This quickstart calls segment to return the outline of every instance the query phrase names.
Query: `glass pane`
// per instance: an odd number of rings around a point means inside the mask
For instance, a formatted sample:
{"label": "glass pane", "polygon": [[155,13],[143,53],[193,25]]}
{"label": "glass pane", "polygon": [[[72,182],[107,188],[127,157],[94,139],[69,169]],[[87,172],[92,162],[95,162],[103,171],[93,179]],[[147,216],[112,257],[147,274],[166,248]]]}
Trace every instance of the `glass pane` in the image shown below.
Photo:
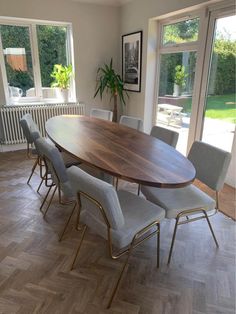
{"label": "glass pane", "polygon": [[67,27],[58,26],[42,25],[37,25],[37,33],[39,53],[40,68],[43,93],[43,98],[52,98],[57,96],[54,93],[54,89],[50,88],[53,79],[51,76],[52,71],[55,64],[59,64],[66,65],[68,64],[67,57]]}
{"label": "glass pane", "polygon": [[[28,96],[26,91],[34,87],[34,81],[32,59],[29,32],[29,28],[22,26],[17,26],[1,25],[0,28],[3,48],[6,71],[9,89],[9,94],[12,99],[18,100],[22,97]],[[34,92],[32,96],[36,96]]]}
{"label": "glass pane", "polygon": [[194,83],[196,59],[197,55],[196,52],[180,52],[178,53],[161,54],[161,58],[158,105],[157,110],[156,124],[179,132],[179,138],[177,146],[177,149],[184,154],[186,153],[189,128],[192,103],[192,94]]}
{"label": "glass pane", "polygon": [[189,42],[193,42],[198,40],[199,22],[199,18],[194,18],[196,19],[191,19],[183,21],[173,24],[165,25],[163,28],[163,35],[162,44],[165,46],[170,46],[176,44],[180,44]]}
{"label": "glass pane", "polygon": [[216,20],[211,62],[209,76],[208,90],[206,98],[206,102],[202,140],[210,144],[228,151],[231,151],[234,136],[236,119],[235,79],[236,49],[236,30],[231,26],[236,24],[236,16],[231,16],[222,18]]}

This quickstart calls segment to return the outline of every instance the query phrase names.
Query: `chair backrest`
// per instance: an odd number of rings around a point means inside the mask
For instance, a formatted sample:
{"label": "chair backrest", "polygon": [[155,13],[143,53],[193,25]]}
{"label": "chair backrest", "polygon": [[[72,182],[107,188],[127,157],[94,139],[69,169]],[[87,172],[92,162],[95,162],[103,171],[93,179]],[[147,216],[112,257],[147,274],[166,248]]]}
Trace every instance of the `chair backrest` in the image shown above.
{"label": "chair backrest", "polygon": [[151,131],[150,135],[157,138],[161,140],[167,144],[175,148],[176,147],[179,135],[179,133],[175,131],[165,128],[157,126],[153,126]]}
{"label": "chair backrest", "polygon": [[[49,144],[44,138],[40,137],[38,137],[35,141],[35,146],[41,157],[44,158],[47,167],[49,171],[52,176],[53,182],[58,186],[60,185],[61,190],[63,191],[65,195],[69,197],[74,195],[69,181],[66,168],[62,157],[58,149],[54,146]],[[33,136],[37,137],[37,133],[34,133]]]}
{"label": "chair backrest", "polygon": [[112,121],[113,116],[113,112],[108,110],[99,109],[93,108],[92,110],[91,108],[90,116],[93,117],[94,117],[105,120]]}
{"label": "chair backrest", "polygon": [[121,115],[119,123],[127,126],[134,129],[141,131],[143,130],[143,123],[142,119],[130,116]]}
{"label": "chair backrest", "polygon": [[230,153],[208,144],[200,141],[193,142],[193,144],[188,155],[188,159],[192,162],[196,170],[196,178],[198,179],[207,185],[212,189],[218,192],[223,186],[231,158],[231,154]]}
{"label": "chair backrest", "polygon": [[33,122],[32,115],[28,113],[27,112],[20,120],[20,124],[22,128],[24,135],[25,136],[28,143],[31,144],[34,142],[32,135],[33,132],[37,132],[41,137],[38,127],[34,121]]}
{"label": "chair backrest", "polygon": [[[77,167],[72,166],[67,172],[75,194],[79,192],[83,192],[87,194],[93,198],[101,204],[105,212],[107,218],[112,229],[118,229],[124,225],[124,218],[116,191],[113,185],[110,184],[92,176]],[[101,223],[105,224],[104,220],[100,212],[98,207],[91,201],[84,197],[81,197],[82,209],[88,211],[97,221],[101,221]]]}

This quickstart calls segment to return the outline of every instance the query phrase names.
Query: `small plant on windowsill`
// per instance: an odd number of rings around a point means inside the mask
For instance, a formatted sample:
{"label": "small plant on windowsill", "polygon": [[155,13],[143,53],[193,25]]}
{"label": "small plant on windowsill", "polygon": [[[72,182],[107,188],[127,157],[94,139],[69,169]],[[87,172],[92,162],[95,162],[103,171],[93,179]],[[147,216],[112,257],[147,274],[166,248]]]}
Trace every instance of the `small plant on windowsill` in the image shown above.
{"label": "small plant on windowsill", "polygon": [[71,79],[73,75],[72,65],[64,66],[60,64],[55,64],[53,70],[51,74],[51,77],[55,79],[54,80],[51,85],[51,87],[57,88],[56,95],[57,93],[58,98],[65,102],[68,102],[69,96],[69,91],[71,80]]}
{"label": "small plant on windowsill", "polygon": [[175,68],[174,86],[174,91],[173,96],[178,96],[181,94],[181,90],[184,86],[185,88],[186,80],[186,79],[188,75],[185,71],[185,67],[181,65],[177,65]]}
{"label": "small plant on windowsill", "polygon": [[94,97],[96,97],[98,93],[99,93],[102,100],[103,93],[105,90],[111,95],[111,99],[113,98],[114,100],[113,115],[113,121],[117,123],[117,114],[118,98],[119,96],[120,103],[126,106],[125,95],[128,96],[128,94],[124,89],[124,83],[119,74],[114,70],[113,66],[113,62],[112,58],[109,65],[105,64],[104,63],[104,67],[99,67],[97,71],[97,85]]}

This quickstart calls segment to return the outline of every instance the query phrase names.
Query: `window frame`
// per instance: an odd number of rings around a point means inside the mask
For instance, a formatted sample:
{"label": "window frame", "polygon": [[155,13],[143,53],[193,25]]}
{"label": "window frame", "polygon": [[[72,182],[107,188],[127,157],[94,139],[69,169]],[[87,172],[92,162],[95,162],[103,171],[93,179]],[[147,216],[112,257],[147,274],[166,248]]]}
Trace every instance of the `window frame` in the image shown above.
{"label": "window frame", "polygon": [[[41,102],[46,103],[53,102],[57,103],[64,102],[56,98],[50,98],[50,101],[42,97],[42,87],[40,67],[39,52],[38,47],[37,28],[36,30],[37,25],[41,25],[60,26],[66,28],[66,46],[67,60],[68,64],[72,64],[73,73],[75,73],[74,60],[74,52],[73,37],[72,24],[65,22],[50,21],[44,20],[37,20],[17,18],[3,17],[0,16],[0,25],[7,25],[23,27],[28,27],[29,29],[30,44],[31,50],[33,71],[35,90],[36,95],[33,97],[23,97],[21,101],[17,101],[11,98],[9,94],[8,83],[2,43],[1,34],[0,35],[0,67],[2,74],[3,85],[6,103],[8,105],[16,104],[18,105],[26,103],[36,103]],[[71,83],[70,87],[71,97],[69,102],[75,102],[76,100],[75,82],[74,78],[71,78]]]}

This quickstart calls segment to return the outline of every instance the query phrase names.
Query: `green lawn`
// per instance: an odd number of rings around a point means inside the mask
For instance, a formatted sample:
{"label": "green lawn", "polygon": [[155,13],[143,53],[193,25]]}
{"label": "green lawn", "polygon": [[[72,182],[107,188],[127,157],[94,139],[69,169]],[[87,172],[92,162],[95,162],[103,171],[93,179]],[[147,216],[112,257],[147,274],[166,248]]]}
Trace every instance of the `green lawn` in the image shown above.
{"label": "green lawn", "polygon": [[[228,94],[226,95],[208,96],[206,110],[205,116],[210,118],[217,119],[227,120],[227,121],[232,123],[236,123],[236,103],[235,94]],[[191,99],[188,99],[184,106],[184,111],[186,112],[190,112],[191,110]]]}

